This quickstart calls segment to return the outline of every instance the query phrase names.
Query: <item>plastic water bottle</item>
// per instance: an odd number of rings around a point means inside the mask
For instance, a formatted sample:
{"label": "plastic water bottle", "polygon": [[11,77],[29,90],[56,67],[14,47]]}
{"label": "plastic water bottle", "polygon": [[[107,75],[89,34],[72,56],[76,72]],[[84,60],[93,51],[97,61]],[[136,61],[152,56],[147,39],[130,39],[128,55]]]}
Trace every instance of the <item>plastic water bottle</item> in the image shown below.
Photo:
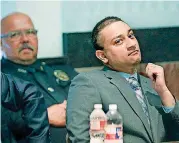
{"label": "plastic water bottle", "polygon": [[106,126],[107,120],[106,116],[103,110],[102,109],[102,104],[95,104],[94,107],[94,109],[90,116],[90,136],[91,140],[90,138],[90,143],[104,143],[105,134],[104,127]]}
{"label": "plastic water bottle", "polygon": [[104,143],[123,143],[123,124],[122,117],[117,110],[117,105],[115,104],[110,104],[109,106],[109,110],[106,115],[107,117],[107,124],[105,128],[106,134]]}

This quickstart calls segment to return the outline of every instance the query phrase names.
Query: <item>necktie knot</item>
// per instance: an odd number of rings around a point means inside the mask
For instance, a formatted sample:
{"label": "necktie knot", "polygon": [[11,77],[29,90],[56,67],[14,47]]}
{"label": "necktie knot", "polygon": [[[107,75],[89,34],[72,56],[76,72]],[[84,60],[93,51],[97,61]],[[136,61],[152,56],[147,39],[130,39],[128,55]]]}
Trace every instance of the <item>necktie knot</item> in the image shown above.
{"label": "necktie knot", "polygon": [[140,86],[136,78],[134,77],[130,77],[129,76],[128,81],[132,89],[135,90],[135,91],[140,89]]}
{"label": "necktie knot", "polygon": [[29,67],[28,66],[27,71],[31,73],[35,73],[36,71],[36,69],[34,68]]}

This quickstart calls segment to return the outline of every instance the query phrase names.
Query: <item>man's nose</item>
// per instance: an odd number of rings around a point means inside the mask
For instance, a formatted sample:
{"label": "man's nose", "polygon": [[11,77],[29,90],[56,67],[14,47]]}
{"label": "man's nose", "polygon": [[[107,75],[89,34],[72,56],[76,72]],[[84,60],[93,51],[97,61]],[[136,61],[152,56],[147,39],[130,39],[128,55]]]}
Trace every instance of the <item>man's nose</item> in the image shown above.
{"label": "man's nose", "polygon": [[28,42],[29,40],[28,36],[23,32],[21,34],[21,41],[24,42]]}
{"label": "man's nose", "polygon": [[129,38],[128,37],[126,41],[127,45],[126,43],[127,47],[127,50],[131,51],[129,50],[135,50],[136,48],[136,41],[133,39]]}

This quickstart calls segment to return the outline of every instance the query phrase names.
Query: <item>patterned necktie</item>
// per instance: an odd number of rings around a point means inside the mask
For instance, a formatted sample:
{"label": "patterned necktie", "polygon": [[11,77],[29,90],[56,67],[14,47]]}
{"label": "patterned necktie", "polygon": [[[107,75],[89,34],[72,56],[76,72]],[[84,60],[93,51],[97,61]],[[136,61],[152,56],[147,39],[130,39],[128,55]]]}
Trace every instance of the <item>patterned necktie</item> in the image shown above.
{"label": "patterned necktie", "polygon": [[147,106],[145,102],[144,96],[143,96],[141,88],[136,78],[134,77],[129,77],[128,81],[132,89],[135,91],[136,95],[137,98],[142,107],[143,110],[146,116],[147,116],[148,122],[150,125],[148,110],[147,111]]}

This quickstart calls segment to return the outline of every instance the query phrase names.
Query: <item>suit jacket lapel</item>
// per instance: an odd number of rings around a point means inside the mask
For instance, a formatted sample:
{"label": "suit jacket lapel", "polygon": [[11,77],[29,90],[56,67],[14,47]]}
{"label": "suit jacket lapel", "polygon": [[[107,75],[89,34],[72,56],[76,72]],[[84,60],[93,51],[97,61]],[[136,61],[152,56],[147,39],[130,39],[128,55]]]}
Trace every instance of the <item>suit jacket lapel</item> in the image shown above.
{"label": "suit jacket lapel", "polygon": [[[157,94],[153,89],[151,86],[151,84],[150,80],[147,79],[141,76],[139,77],[141,86],[143,91],[143,94],[146,99],[147,104],[148,108],[149,115],[150,119],[152,134],[153,134],[154,142],[158,142],[157,139],[158,138],[157,135],[158,119],[158,113],[156,109],[155,110],[156,106],[160,106],[161,105],[160,98],[157,99],[159,100],[152,101],[153,103],[150,103],[148,102],[152,100],[147,100],[150,98],[152,98],[152,96],[157,96],[155,97],[159,96],[155,94]],[[155,105],[153,105],[154,102],[155,102]]]}
{"label": "suit jacket lapel", "polygon": [[115,71],[110,70],[106,70],[105,74],[108,79],[110,79],[110,82],[116,86],[119,90],[126,101],[132,109],[137,115],[140,119],[149,135],[152,141],[152,136],[149,124],[148,123],[147,118],[143,110],[142,109],[141,105],[139,103],[134,91],[132,89],[129,84],[126,80],[125,78],[121,77],[119,73]]}

